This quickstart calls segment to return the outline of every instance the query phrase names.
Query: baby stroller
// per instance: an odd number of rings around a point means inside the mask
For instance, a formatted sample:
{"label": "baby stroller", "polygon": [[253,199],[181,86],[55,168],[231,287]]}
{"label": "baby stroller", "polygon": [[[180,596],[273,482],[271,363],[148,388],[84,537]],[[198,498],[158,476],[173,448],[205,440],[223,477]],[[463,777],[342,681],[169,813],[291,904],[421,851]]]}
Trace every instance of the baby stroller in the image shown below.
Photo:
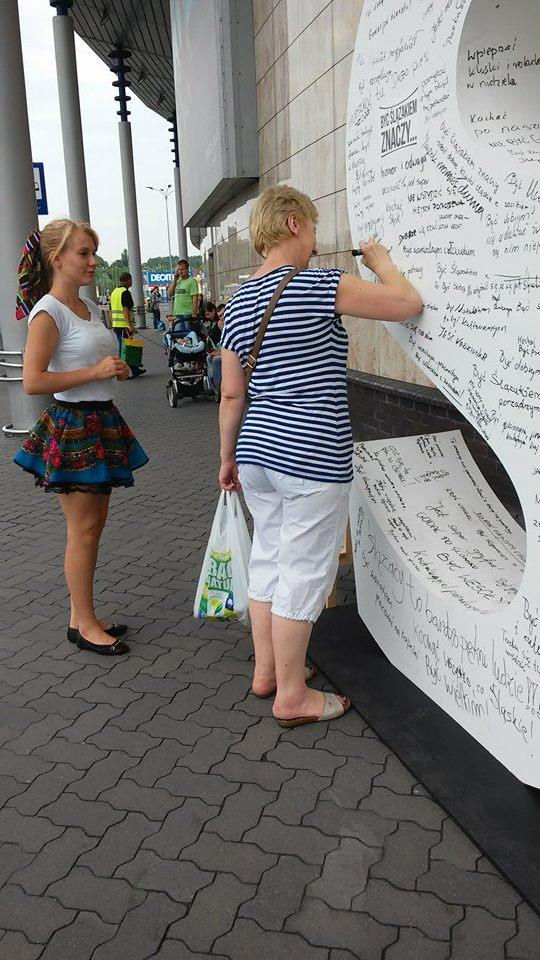
{"label": "baby stroller", "polygon": [[166,387],[168,402],[171,407],[176,407],[179,399],[190,397],[194,400],[201,394],[213,396],[214,392],[209,386],[207,375],[206,348],[204,339],[198,332],[182,333],[175,332],[174,328],[164,336],[163,341],[166,348],[170,377]]}

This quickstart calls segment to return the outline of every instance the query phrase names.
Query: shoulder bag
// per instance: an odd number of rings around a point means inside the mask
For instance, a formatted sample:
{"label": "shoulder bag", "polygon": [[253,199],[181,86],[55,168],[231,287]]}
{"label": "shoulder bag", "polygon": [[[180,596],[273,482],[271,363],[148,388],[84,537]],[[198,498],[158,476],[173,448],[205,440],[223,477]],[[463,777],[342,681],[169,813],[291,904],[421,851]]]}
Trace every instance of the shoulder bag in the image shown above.
{"label": "shoulder bag", "polygon": [[247,358],[247,368],[245,372],[245,379],[246,397],[247,395],[251,378],[256,366],[259,353],[266,331],[269,322],[276,306],[286,286],[301,270],[295,267],[285,275],[279,283],[266,309],[262,319],[251,351]]}

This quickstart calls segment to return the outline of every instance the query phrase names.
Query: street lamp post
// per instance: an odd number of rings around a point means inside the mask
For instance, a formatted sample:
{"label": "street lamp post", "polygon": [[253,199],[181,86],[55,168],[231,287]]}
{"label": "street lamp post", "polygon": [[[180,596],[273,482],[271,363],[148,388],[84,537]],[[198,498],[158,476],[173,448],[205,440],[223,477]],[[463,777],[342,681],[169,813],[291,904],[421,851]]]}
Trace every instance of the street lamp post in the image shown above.
{"label": "street lamp post", "polygon": [[167,236],[168,240],[168,250],[170,274],[173,275],[170,233],[168,206],[168,198],[174,191],[172,184],[168,184],[166,188],[158,188],[151,186],[147,186],[147,188],[155,192],[160,192],[164,198],[165,202],[166,210]]}

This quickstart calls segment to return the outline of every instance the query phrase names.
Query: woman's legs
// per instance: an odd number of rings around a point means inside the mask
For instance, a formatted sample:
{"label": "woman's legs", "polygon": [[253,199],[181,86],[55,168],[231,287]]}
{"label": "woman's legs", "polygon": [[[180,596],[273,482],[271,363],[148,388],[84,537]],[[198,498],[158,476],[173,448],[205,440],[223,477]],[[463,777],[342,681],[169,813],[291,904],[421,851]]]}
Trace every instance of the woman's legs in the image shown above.
{"label": "woman's legs", "polygon": [[[110,496],[90,495],[88,496],[94,496],[100,503],[100,508],[101,532],[103,529],[107,519],[110,500]],[[71,604],[70,623],[71,628],[79,629],[79,617],[72,597],[70,597]],[[112,624],[108,621],[98,620],[99,623],[102,629],[107,630]],[[94,565],[94,570],[92,573],[92,582],[95,574],[95,563]]]}
{"label": "woman's legs", "polygon": [[276,481],[284,493],[280,548],[278,560],[279,576],[272,602],[272,638],[276,669],[277,691],[273,709],[274,716],[280,719],[321,716],[325,703],[324,693],[306,686],[304,668],[307,649],[313,625],[323,608],[337,572],[340,549],[344,539],[348,512],[349,484],[322,484],[285,477]]}
{"label": "woman's legs", "polygon": [[247,506],[254,519],[253,541],[249,567],[249,607],[255,658],[255,666],[252,689],[258,696],[265,696],[275,691],[276,683],[271,624],[272,620],[271,611],[272,596],[278,579],[277,562],[282,514],[281,497],[268,481],[263,468],[249,464],[240,466],[240,478]]}
{"label": "woman's legs", "polygon": [[255,668],[252,686],[253,692],[259,696],[264,696],[273,692],[276,686],[276,672],[272,639],[272,626],[271,603],[253,600],[249,600],[250,617],[255,658]]}
{"label": "woman's legs", "polygon": [[72,625],[77,627],[85,638],[96,644],[113,644],[114,640],[103,629],[94,612],[93,583],[101,534],[106,521],[110,495],[73,492],[68,494],[61,494],[59,498],[67,523],[67,538],[65,560],[65,573],[72,606]]}
{"label": "woman's legs", "polygon": [[324,694],[307,686],[305,680],[305,660],[313,623],[309,621],[287,619],[276,615],[272,615],[272,639],[276,672],[277,692],[273,707],[274,716],[283,719],[290,719],[302,716],[320,716],[324,706]]}

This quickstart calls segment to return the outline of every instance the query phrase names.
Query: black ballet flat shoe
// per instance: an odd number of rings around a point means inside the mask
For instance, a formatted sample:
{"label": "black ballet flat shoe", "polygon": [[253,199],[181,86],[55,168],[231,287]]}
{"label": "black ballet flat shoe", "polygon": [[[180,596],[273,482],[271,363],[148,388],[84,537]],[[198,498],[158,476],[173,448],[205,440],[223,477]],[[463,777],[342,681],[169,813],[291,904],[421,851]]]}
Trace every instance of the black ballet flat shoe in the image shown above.
{"label": "black ballet flat shoe", "polygon": [[129,653],[130,647],[126,642],[117,638],[113,644],[107,645],[95,644],[85,638],[77,630],[77,637],[76,642],[79,649],[91,651],[101,655],[110,656],[117,656]]}
{"label": "black ballet flat shoe", "polygon": [[[113,623],[105,632],[115,638],[122,636],[127,632],[128,627],[124,624]],[[79,631],[75,628],[68,627],[67,632],[67,638],[69,642],[75,644],[77,641]]]}

